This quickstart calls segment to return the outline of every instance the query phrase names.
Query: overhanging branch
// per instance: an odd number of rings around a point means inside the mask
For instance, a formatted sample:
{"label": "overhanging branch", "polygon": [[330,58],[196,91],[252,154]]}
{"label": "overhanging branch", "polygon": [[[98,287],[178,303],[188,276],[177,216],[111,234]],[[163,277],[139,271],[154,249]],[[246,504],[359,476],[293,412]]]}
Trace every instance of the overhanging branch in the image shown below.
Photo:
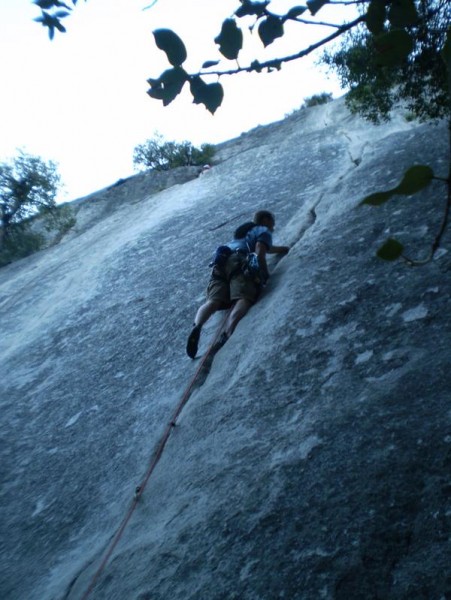
{"label": "overhanging branch", "polygon": [[200,71],[197,76],[215,75],[219,77],[225,75],[232,75],[244,72],[260,71],[264,69],[279,69],[281,64],[300,59],[310,54],[319,48],[327,44],[366,20],[366,15],[362,15],[351,22],[341,26],[337,31],[304,49],[295,54],[280,58],[270,60],[263,62],[259,62],[255,61],[248,66],[244,67],[239,67],[225,71]]}

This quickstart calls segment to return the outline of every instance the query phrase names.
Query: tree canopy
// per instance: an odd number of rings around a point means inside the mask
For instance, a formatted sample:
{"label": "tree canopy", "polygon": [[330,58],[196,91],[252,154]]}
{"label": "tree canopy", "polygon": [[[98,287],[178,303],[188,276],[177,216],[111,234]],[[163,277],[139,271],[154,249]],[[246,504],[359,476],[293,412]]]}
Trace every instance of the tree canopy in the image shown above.
{"label": "tree canopy", "polygon": [[16,157],[0,164],[0,266],[31,253],[40,248],[44,242],[43,236],[32,230],[32,225],[36,216],[43,216],[43,227],[48,231],[55,229],[62,233],[70,227],[74,222],[71,211],[68,207],[56,207],[55,199],[61,184],[57,166],[53,161],[46,162],[42,158],[19,151]]}
{"label": "tree canopy", "polygon": [[[351,111],[358,112],[374,122],[389,118],[389,112],[397,102],[401,101],[414,116],[423,119],[448,117],[450,113],[449,90],[447,83],[446,57],[444,53],[448,26],[451,17],[449,3],[445,0],[430,0],[411,4],[412,17],[409,21],[409,13],[402,12],[393,20],[395,27],[389,32],[392,37],[396,35],[397,43],[410,51],[402,58],[393,48],[385,61],[381,61],[381,50],[379,29],[382,19],[378,22],[371,12],[369,7],[365,24],[360,25],[345,35],[339,50],[325,51],[323,59],[339,76],[343,88],[349,89],[345,100]],[[388,14],[393,13],[398,4],[394,3],[390,6]],[[388,33],[382,39],[387,39]]]}
{"label": "tree canopy", "polygon": [[12,225],[21,223],[37,213],[54,207],[56,195],[60,186],[60,177],[57,170],[57,165],[52,161],[46,162],[40,157],[27,154],[21,151],[14,159],[0,164],[0,225],[3,239],[8,236]]}
{"label": "tree canopy", "polygon": [[196,148],[191,142],[187,141],[179,142],[169,141],[165,141],[161,135],[156,133],[153,138],[135,147],[133,157],[133,162],[136,168],[143,168],[163,171],[182,166],[196,166],[205,164],[211,162],[214,154],[214,146],[207,144],[202,144],[201,148]]}

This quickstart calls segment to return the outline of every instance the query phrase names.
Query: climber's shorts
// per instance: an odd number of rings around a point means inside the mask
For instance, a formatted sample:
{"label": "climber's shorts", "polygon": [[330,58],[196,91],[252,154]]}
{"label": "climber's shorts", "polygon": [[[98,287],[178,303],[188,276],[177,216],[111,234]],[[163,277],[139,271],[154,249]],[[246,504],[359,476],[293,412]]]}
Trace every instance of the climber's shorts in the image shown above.
{"label": "climber's shorts", "polygon": [[260,286],[252,281],[245,278],[242,272],[241,268],[244,262],[244,257],[237,253],[231,255],[228,259],[224,269],[215,266],[212,271],[211,277],[207,289],[207,299],[222,304],[225,308],[229,308],[235,300],[244,299],[252,303],[256,301],[260,292]]}

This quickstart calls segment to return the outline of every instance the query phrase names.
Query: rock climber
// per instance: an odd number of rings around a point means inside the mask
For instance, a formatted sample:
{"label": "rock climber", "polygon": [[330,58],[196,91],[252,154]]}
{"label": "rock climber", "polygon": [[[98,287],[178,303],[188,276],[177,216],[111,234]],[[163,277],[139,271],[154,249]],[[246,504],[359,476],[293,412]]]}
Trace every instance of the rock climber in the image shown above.
{"label": "rock climber", "polygon": [[290,248],[286,246],[273,246],[271,237],[275,227],[275,218],[272,212],[265,210],[261,210],[255,213],[252,223],[248,222],[237,228],[233,240],[225,245],[218,248],[207,289],[207,299],[200,307],[196,314],[193,328],[189,335],[186,348],[188,356],[192,358],[196,356],[202,327],[216,311],[233,307],[228,317],[222,334],[216,345],[216,349],[222,347],[235,329],[238,323],[245,315],[258,298],[262,288],[267,282],[269,275],[266,259],[266,253],[287,254]]}

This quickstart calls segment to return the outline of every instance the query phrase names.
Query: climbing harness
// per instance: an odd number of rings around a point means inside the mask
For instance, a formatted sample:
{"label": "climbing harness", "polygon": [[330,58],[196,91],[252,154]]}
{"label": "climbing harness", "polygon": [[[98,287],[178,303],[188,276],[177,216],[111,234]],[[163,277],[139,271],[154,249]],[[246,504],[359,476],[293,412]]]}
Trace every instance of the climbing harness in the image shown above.
{"label": "climbing harness", "polygon": [[167,442],[180,414],[188,400],[198,378],[219,340],[222,330],[231,311],[230,308],[226,313],[207,351],[202,358],[200,363],[174,411],[170,420],[159,442],[141,483],[135,488],[134,497],[102,560],[98,568],[94,574],[88,587],[81,600],[86,600],[93,590],[101,574],[105,568],[111,556],[122,536],[131,518],[140,499],[144,492],[149,480],[161,457]]}

